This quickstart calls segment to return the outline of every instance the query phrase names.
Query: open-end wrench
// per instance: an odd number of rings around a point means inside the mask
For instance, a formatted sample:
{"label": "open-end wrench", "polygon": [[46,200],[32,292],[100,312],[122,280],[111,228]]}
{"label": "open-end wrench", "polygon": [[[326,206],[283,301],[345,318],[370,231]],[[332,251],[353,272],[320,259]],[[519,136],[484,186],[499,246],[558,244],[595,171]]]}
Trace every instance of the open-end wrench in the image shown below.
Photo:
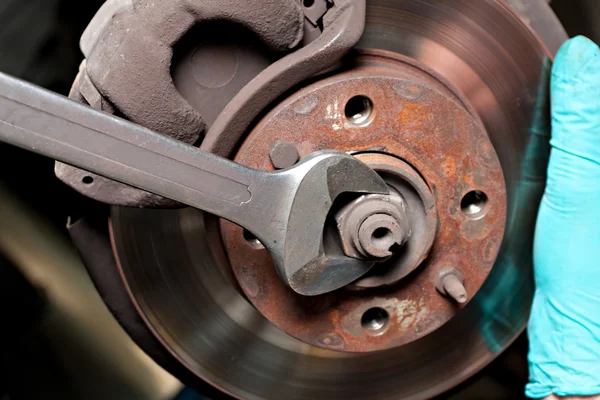
{"label": "open-end wrench", "polygon": [[371,268],[372,263],[347,257],[340,251],[327,252],[323,245],[323,231],[327,216],[334,200],[343,192],[388,194],[388,187],[379,175],[357,159],[345,153],[329,151],[315,152],[290,169],[272,172],[251,169],[191,146],[155,133],[131,122],[100,112],[28,83],[0,73],[0,140],[8,143],[203,210],[229,220],[251,231],[270,253],[282,280],[298,293],[305,295],[316,295],[334,290],[355,280]]}

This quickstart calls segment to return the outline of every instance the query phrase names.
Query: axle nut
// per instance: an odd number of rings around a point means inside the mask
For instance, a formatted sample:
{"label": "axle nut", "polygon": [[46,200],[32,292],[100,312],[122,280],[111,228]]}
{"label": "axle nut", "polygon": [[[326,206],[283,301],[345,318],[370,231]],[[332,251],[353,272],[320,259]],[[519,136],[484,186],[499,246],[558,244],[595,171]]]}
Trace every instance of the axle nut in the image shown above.
{"label": "axle nut", "polygon": [[370,259],[380,261],[387,259],[392,255],[391,249],[395,246],[403,245],[407,241],[411,234],[404,201],[399,194],[393,192],[389,195],[367,195],[361,196],[345,206],[336,213],[336,221],[344,253],[348,256],[359,259]]}
{"label": "axle nut", "polygon": [[387,258],[392,256],[392,247],[404,244],[408,238],[408,234],[396,219],[390,215],[384,214],[374,214],[367,218],[361,225],[358,234],[360,245],[364,253],[374,258]]}

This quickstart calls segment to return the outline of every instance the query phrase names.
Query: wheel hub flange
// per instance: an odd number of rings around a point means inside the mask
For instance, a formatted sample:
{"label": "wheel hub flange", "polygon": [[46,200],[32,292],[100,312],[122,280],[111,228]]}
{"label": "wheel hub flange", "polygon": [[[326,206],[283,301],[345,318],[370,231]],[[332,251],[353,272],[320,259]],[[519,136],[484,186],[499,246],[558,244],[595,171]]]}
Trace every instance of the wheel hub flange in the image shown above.
{"label": "wheel hub flange", "polygon": [[[276,273],[266,250],[249,241],[241,228],[224,221],[221,226],[225,247],[235,275],[246,296],[261,313],[282,330],[305,342],[319,347],[350,352],[368,352],[403,345],[434,331],[454,316],[465,305],[443,294],[436,287],[441,277],[451,271],[464,278],[464,287],[470,298],[477,292],[492,268],[502,241],[506,217],[506,190],[501,166],[484,128],[460,93],[437,75],[410,59],[384,51],[364,51],[357,55],[347,70],[321,80],[299,91],[275,107],[253,130],[239,149],[235,161],[255,168],[274,169],[269,155],[272,148],[282,141],[295,145],[301,157],[322,149],[335,149],[354,153],[382,174],[390,186],[405,199],[413,198],[407,208],[422,216],[420,222],[410,221],[417,240],[411,241],[387,261],[376,265],[371,272],[346,288],[316,297],[299,296],[283,285]],[[423,211],[414,210],[420,203]]]}

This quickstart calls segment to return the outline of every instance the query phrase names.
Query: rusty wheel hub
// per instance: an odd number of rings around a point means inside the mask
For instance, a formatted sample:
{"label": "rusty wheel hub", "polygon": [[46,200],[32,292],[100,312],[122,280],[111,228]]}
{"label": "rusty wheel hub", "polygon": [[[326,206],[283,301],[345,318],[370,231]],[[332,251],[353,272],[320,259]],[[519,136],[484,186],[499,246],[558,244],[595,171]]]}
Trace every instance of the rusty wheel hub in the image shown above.
{"label": "rusty wheel hub", "polygon": [[[345,251],[371,251],[396,245],[394,255],[379,262],[368,274],[352,284],[335,292],[315,297],[300,296],[285,286],[278,277],[267,252],[240,228],[225,221],[221,223],[223,239],[235,275],[244,293],[259,311],[282,330],[307,343],[324,348],[353,352],[365,352],[390,348],[413,341],[435,330],[452,318],[470,297],[478,291],[493,266],[501,244],[506,220],[506,190],[501,166],[485,129],[463,96],[441,78],[414,61],[395,54],[381,51],[364,51],[357,54],[348,70],[323,79],[299,91],[275,107],[255,128],[241,146],[235,158],[237,162],[256,168],[269,169],[280,166],[273,162],[273,150],[283,146],[301,157],[322,149],[335,149],[354,153],[382,175],[406,211],[406,227],[389,219],[389,213],[358,221],[350,221],[352,210],[341,209],[332,223],[340,227],[341,235],[357,235],[357,247]],[[357,199],[349,207],[362,207],[363,199]]]}

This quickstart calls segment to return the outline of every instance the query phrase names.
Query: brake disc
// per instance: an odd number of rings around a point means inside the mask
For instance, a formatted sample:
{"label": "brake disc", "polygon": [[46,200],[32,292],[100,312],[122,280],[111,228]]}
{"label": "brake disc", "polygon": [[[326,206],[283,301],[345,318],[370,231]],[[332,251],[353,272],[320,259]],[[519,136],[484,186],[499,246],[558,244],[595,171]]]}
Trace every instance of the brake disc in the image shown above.
{"label": "brake disc", "polygon": [[[270,109],[245,139],[240,137],[236,160],[256,167],[273,168],[268,152],[279,138],[295,145],[300,156],[325,146],[363,153],[363,157],[391,157],[406,163],[436,196],[440,190],[446,198],[454,186],[445,186],[440,176],[470,176],[455,165],[441,165],[439,155],[448,152],[455,158],[474,159],[472,168],[484,172],[470,183],[457,180],[461,193],[480,192],[471,204],[474,218],[468,218],[458,202],[438,205],[438,211],[468,222],[480,220],[482,210],[487,206],[490,228],[457,246],[455,236],[446,239],[460,249],[458,258],[443,259],[447,254],[435,245],[431,253],[444,262],[421,265],[390,280],[377,274],[358,282],[339,297],[310,301],[314,313],[297,318],[306,308],[277,288],[277,279],[264,279],[271,260],[257,241],[239,229],[193,209],[155,210],[115,207],[111,211],[110,233],[117,269],[102,274],[119,273],[131,300],[146,326],[134,326],[122,316],[121,321],[145,348],[161,346],[153,355],[186,380],[199,378],[238,398],[358,398],[361,397],[419,399],[431,397],[457,385],[492,361],[525,328],[532,296],[531,250],[534,222],[545,179],[548,150],[546,74],[551,54],[563,38],[561,28],[551,29],[538,21],[546,30],[546,46],[505,3],[496,1],[374,0],[368,3],[366,30],[356,52],[349,57],[342,68],[317,79]],[[429,160],[421,150],[397,144],[416,117],[423,119],[420,131],[412,126],[414,144],[428,134],[441,141],[449,128],[435,118],[442,111],[483,133],[462,139],[462,147],[452,150],[438,144]],[[426,275],[437,276],[449,267],[458,268],[472,299],[464,308],[441,297]],[[364,96],[371,108],[365,120],[348,120],[342,106],[353,96]],[[193,81],[194,71],[175,68],[175,80],[192,105],[198,94],[185,84]],[[419,71],[409,77],[415,85],[404,85],[408,77],[394,77],[396,67],[405,72],[407,64]],[[361,325],[361,318],[374,307],[387,311],[371,318],[375,325]],[[411,302],[389,308],[380,298],[404,300],[408,292]],[[450,237],[466,230],[448,228],[442,217],[441,226]],[[421,304],[413,288],[429,288]],[[414,323],[427,307],[427,324]],[[426,98],[430,90],[438,103],[437,109]],[[155,339],[150,345],[143,331],[150,331]],[[415,317],[404,325],[399,315]],[[375,326],[374,334],[364,331]],[[490,138],[473,142],[474,137]]]}

